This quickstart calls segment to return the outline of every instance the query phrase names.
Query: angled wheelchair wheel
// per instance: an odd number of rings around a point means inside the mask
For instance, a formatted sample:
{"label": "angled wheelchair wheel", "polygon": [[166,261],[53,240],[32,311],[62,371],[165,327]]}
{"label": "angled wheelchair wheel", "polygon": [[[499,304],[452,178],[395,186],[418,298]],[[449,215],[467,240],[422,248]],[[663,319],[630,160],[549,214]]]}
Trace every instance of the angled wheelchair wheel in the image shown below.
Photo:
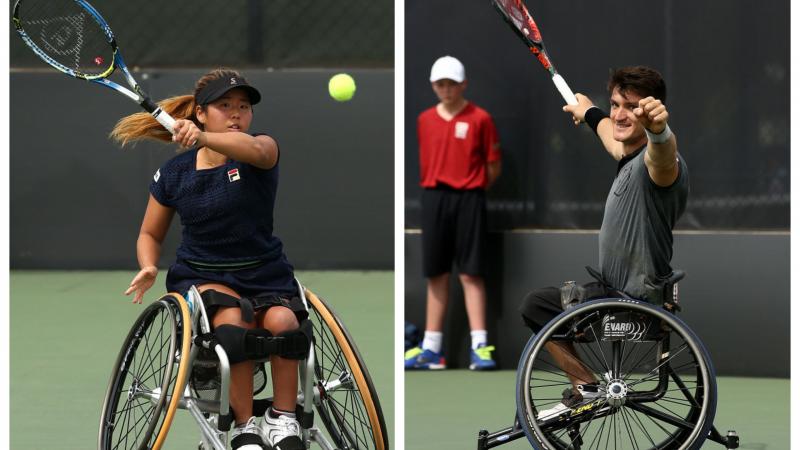
{"label": "angled wheelchair wheel", "polygon": [[191,334],[189,313],[185,302],[179,294],[168,294],[147,307],[137,319],[125,340],[114,367],[107,390],[101,415],[98,446],[99,450],[118,450],[160,449],[163,444],[180,400],[186,378]]}
{"label": "angled wheelchair wheel", "polygon": [[[708,352],[697,337],[683,322],[667,311],[644,302],[627,299],[600,299],[565,311],[529,340],[520,360],[517,372],[517,414],[523,430],[535,449],[699,449],[707,437],[714,418],[716,405],[716,379]],[[546,347],[572,348],[597,383],[597,393],[571,397],[570,408],[559,412],[551,409],[573,390],[570,378],[579,379],[580,368],[574,360],[567,361],[569,374],[561,370]]]}
{"label": "angled wheelchair wheel", "polygon": [[314,329],[314,348],[316,357],[315,372],[315,388],[319,390],[319,400],[315,400],[315,406],[319,417],[337,449],[365,449],[388,450],[388,437],[385,422],[376,391],[365,364],[352,338],[334,312],[326,303],[306,289],[306,296]]}

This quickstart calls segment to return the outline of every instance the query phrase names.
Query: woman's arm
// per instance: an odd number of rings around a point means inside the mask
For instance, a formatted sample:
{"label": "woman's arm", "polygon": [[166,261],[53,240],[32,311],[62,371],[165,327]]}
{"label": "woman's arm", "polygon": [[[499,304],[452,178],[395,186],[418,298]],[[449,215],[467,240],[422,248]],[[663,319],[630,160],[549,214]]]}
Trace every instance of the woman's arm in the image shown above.
{"label": "woman's arm", "polygon": [[269,136],[264,135],[254,136],[241,132],[205,132],[201,130],[190,120],[177,120],[174,126],[175,134],[173,139],[185,147],[196,145],[201,147],[205,146],[234,160],[244,162],[263,169],[271,169],[278,161],[278,146],[275,140]]}
{"label": "woman's arm", "polygon": [[155,281],[158,273],[157,265],[161,252],[161,245],[169,228],[174,213],[173,209],[160,204],[151,194],[147,206],[137,242],[137,258],[141,269],[134,278],[126,291],[125,296],[135,292],[133,303],[141,303],[145,292],[151,288]]}

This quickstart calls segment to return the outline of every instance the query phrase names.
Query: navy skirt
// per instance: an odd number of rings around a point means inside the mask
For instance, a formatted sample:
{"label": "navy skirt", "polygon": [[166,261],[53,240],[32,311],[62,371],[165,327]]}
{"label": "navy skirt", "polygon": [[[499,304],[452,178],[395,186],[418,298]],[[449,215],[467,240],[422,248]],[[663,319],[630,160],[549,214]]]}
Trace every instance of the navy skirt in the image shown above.
{"label": "navy skirt", "polygon": [[[185,296],[192,285],[198,286],[210,283],[220,284],[231,289],[242,297],[250,300],[255,311],[267,309],[272,306],[285,306],[292,310],[300,321],[308,317],[305,306],[299,297],[298,287],[294,278],[293,268],[283,257],[279,261],[261,263],[253,267],[234,269],[214,270],[200,267],[183,260],[176,261],[169,269],[166,279],[166,287],[168,292],[176,292]],[[213,311],[209,311],[209,315],[213,316]]]}

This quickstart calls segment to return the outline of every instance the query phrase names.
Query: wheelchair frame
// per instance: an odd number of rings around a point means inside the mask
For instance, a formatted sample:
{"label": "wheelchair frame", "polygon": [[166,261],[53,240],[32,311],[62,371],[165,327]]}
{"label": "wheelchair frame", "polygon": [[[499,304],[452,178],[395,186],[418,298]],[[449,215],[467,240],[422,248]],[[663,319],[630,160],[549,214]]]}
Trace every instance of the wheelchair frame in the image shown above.
{"label": "wheelchair frame", "polygon": [[[533,344],[538,341],[537,335],[532,335],[521,356],[517,372],[517,409],[512,426],[493,432],[481,429],[478,434],[477,443],[478,450],[485,450],[503,445],[523,437],[528,436],[520,421],[526,419],[521,417],[523,405],[519,403],[523,400],[519,391],[528,358],[532,358],[543,349],[544,342],[539,343],[537,350],[532,348]],[[598,311],[603,306],[619,305],[648,304],[629,298],[608,298],[590,301],[565,311],[544,327],[540,334],[555,326],[559,319],[573,316],[578,323],[574,325],[574,329],[579,329],[582,322],[590,322],[598,317],[590,319],[593,310]],[[669,379],[673,379],[681,391],[689,391],[676,374],[670,363],[672,356],[658,365],[658,382],[655,389],[638,393],[630,397],[642,401],[654,401],[664,396],[667,390]],[[560,430],[566,430],[572,442],[578,441],[578,445],[568,444],[569,449],[581,447],[578,428],[579,424],[587,421],[586,417],[592,410],[567,417],[548,417],[540,423],[544,427],[557,422]],[[735,431],[731,430],[725,436],[721,435],[713,424],[713,409],[712,417],[706,438],[700,441],[709,440],[721,444],[727,449],[735,449],[739,447],[739,438]],[[703,344],[685,324],[677,319],[676,313],[679,309],[676,298],[666,303],[663,308],[688,334],[703,354],[709,367],[711,363]],[[574,337],[566,333],[556,334],[566,322],[562,320],[557,329],[549,335],[547,341],[575,342]],[[614,414],[613,408],[603,411],[602,407],[590,415],[589,421]],[[669,349],[669,334],[657,341],[657,350],[662,356],[665,349]],[[613,370],[618,370],[618,354],[613,354]],[[672,419],[677,426],[683,426],[679,420]],[[580,314],[585,310],[590,312],[584,318]],[[619,348],[615,344],[614,353]],[[550,445],[539,444],[546,448]]]}
{"label": "wheelchair frame", "polygon": [[[211,427],[215,420],[206,419],[203,413],[221,416],[226,416],[230,413],[229,402],[230,376],[230,365],[226,353],[220,344],[216,344],[213,350],[219,359],[220,375],[220,401],[212,401],[197,399],[192,396],[189,383],[185,382],[184,397],[179,401],[178,408],[189,411],[200,429],[204,443],[211,445],[214,450],[227,450],[227,431],[224,439],[220,439],[221,432]],[[315,358],[314,347],[312,343],[307,358],[300,361],[300,368],[299,390],[297,404],[303,406],[303,412],[308,415],[313,415],[313,403],[319,401],[319,391],[314,389],[313,378]],[[200,294],[196,287],[192,285],[188,295],[190,304],[194,306],[191,317],[192,323],[197,323],[199,315],[200,332],[205,333],[211,333],[210,323]],[[329,442],[317,427],[313,426],[309,428],[301,427],[303,442],[308,443],[312,441],[316,443],[325,450],[335,450],[334,446]],[[199,352],[199,347],[193,342],[198,333],[193,329],[191,350],[189,358],[189,368],[193,366]],[[298,282],[300,296],[307,310],[309,309],[305,294],[304,289]],[[306,401],[308,392],[312,393],[312,402]]]}
{"label": "wheelchair frame", "polygon": [[[200,353],[202,341],[197,336],[211,332],[210,321],[197,287],[191,286],[186,299],[176,294],[170,294],[153,303],[176,304],[179,311],[172,311],[170,315],[182,328],[181,351],[173,343],[168,349],[174,356],[166,370],[160,386],[152,389],[140,388],[139,380],[134,379],[131,386],[123,385],[122,391],[112,394],[126,378],[136,352],[142,333],[152,325],[145,317],[150,308],[146,309],[134,325],[119,356],[110,381],[101,419],[98,448],[104,450],[110,446],[108,442],[117,426],[117,409],[110,411],[110,407],[117,408],[127,386],[128,403],[132,397],[146,399],[154,409],[154,418],[149,418],[144,440],[138,448],[159,449],[163,444],[176,409],[187,410],[199,427],[201,436],[200,450],[226,450],[232,417],[229,405],[230,375],[230,364],[225,350],[217,343],[210,349],[216,356],[219,369],[219,385],[214,400],[204,399],[192,392],[191,374]],[[325,371],[318,359],[313,341],[306,359],[299,361],[299,375],[297,409],[303,443],[309,449],[312,442],[324,450],[337,450],[336,441],[345,441],[344,448],[360,448],[364,446],[378,450],[388,450],[388,438],[385,424],[378,399],[365,365],[351,338],[333,311],[320,299],[309,292],[296,280],[300,297],[307,310],[318,316],[322,334],[329,333],[328,345],[340,352],[346,366],[337,377],[335,368],[327,368],[333,378],[318,380],[316,370]],[[357,392],[361,404],[343,412],[331,406],[323,406],[323,401],[336,402],[327,395],[338,389]],[[261,416],[271,404],[271,398],[254,399],[254,415]],[[362,414],[359,431],[348,427],[347,414]],[[314,425],[314,407],[320,410],[321,418],[330,435],[331,439],[318,427]],[[162,420],[151,448],[149,443],[159,420]],[[307,294],[312,296],[318,306],[310,308]],[[367,442],[362,434],[367,427],[372,442]],[[167,379],[172,375],[173,369],[178,369],[171,384]],[[172,339],[176,334],[176,325],[172,324]],[[331,326],[330,321],[335,321],[336,327]],[[166,414],[160,410],[166,406]],[[162,392],[165,385],[168,392]],[[324,340],[322,336],[314,338]]]}

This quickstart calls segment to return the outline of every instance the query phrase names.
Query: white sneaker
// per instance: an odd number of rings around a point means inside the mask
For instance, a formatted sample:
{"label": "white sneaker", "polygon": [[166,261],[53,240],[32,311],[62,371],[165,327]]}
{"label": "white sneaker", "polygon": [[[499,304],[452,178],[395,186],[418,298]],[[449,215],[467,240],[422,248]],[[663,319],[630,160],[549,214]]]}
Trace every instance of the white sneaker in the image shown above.
{"label": "white sneaker", "polygon": [[269,448],[276,450],[303,450],[304,448],[301,437],[301,432],[299,423],[295,418],[285,415],[281,415],[276,418],[270,416],[271,409],[265,413],[261,427],[262,433]]}
{"label": "white sneaker", "polygon": [[246,423],[236,426],[231,433],[231,448],[235,450],[263,450],[266,448],[258,426],[256,422],[256,417],[251,417]]}

